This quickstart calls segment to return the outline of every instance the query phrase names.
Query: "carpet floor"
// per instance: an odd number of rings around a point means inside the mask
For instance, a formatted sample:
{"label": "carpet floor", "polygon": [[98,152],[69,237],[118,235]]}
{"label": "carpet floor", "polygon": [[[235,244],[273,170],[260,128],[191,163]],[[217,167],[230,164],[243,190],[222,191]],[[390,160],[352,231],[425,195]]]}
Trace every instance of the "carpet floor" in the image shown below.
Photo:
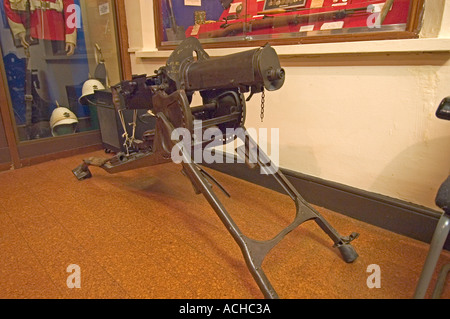
{"label": "carpet floor", "polygon": [[[216,298],[247,299],[264,298],[247,268],[239,248],[203,196],[195,194],[189,180],[180,173],[181,166],[168,164],[139,169],[112,175],[96,167],[91,168],[93,178],[79,182],[70,171],[80,164],[82,159],[91,156],[106,156],[101,151],[56,160],[0,174],[0,298],[66,299],[97,298],[203,299]],[[403,299],[412,298],[429,248],[428,244],[358,221],[326,209],[314,206],[340,234],[361,233],[353,244],[359,255],[356,261],[349,264],[345,263],[329,238],[314,221],[306,222],[286,236],[265,258],[263,268],[281,299]],[[215,171],[208,170],[231,193],[231,198],[218,195],[244,234],[255,239],[270,239],[293,220],[295,212],[294,202],[287,196]],[[372,265],[379,266],[380,288],[370,288],[367,282],[372,282]],[[450,262],[450,252],[443,251],[437,269]],[[450,286],[447,282],[441,298],[450,299]],[[430,285],[428,298],[437,279],[437,271]],[[68,288],[76,282],[80,288]],[[79,281],[72,281],[77,274]]]}

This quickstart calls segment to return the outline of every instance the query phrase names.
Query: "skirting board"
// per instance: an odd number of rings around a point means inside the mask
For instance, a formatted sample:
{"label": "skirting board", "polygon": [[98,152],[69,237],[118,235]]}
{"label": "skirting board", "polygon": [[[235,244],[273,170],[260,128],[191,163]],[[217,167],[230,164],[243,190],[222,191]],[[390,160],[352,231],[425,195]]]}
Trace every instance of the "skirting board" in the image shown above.
{"label": "skirting board", "polygon": [[[425,207],[386,196],[370,192],[286,169],[281,169],[286,176],[299,192],[303,198],[312,204],[317,205],[381,228],[425,242],[430,243],[438,221],[442,213]],[[245,163],[237,163],[235,159],[228,158],[228,162],[234,160],[234,163],[227,163],[224,155],[224,163],[202,164],[204,166],[270,189],[278,192],[285,193],[273,177],[260,174],[258,169],[250,170]],[[450,250],[450,236],[448,236],[444,249]]]}
{"label": "skirting board", "polygon": [[0,147],[0,164],[6,163],[10,163],[11,161],[9,149],[6,145],[6,147]]}

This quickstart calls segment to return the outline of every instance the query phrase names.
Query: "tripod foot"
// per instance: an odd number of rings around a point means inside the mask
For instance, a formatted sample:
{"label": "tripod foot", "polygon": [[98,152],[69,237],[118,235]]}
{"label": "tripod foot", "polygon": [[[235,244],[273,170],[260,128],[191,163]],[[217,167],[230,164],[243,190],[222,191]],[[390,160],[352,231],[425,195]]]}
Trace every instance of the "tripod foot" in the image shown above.
{"label": "tripod foot", "polygon": [[351,263],[356,260],[358,256],[359,256],[354,248],[350,243],[359,236],[359,234],[354,232],[350,236],[346,237],[341,237],[341,241],[335,245],[339,250],[342,256],[343,260],[347,263]]}
{"label": "tripod foot", "polygon": [[351,263],[357,259],[358,255],[356,251],[352,245],[350,244],[341,244],[343,245],[337,246],[342,256],[343,260],[347,263]]}
{"label": "tripod foot", "polygon": [[92,175],[86,163],[84,163],[72,170],[72,171],[76,178],[81,181],[82,180],[92,177]]}

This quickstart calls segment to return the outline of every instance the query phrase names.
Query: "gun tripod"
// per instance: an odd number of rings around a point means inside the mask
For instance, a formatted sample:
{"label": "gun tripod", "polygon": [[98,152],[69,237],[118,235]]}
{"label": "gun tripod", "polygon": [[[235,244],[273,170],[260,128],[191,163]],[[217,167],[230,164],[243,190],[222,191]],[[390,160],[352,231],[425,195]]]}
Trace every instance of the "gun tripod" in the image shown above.
{"label": "gun tripod", "polygon": [[[165,67],[160,68],[153,77],[136,76],[132,81],[125,81],[112,88],[112,101],[119,113],[124,109],[147,108],[156,119],[156,129],[145,132],[141,140],[132,139],[126,143],[126,153],[120,153],[110,159],[87,159],[73,171],[78,180],[91,177],[88,165],[98,166],[111,173],[171,162],[174,149],[180,156],[183,174],[190,180],[196,193],[204,196],[240,248],[248,268],[266,299],[279,297],[262,268],[262,263],[267,255],[286,235],[306,221],[314,220],[329,237],[347,263],[353,262],[358,256],[351,243],[359,234],[353,233],[347,237],[342,236],[314,209],[301,196],[280,170],[272,162],[255,141],[247,134],[244,126],[246,105],[243,92],[251,91],[249,98],[255,93],[280,89],[284,82],[284,71],[280,66],[276,52],[268,45],[261,48],[214,59],[210,59],[197,40],[189,37],[172,54]],[[262,241],[253,239],[243,234],[214,191],[212,185],[216,185],[228,195],[222,186],[210,175],[194,162],[195,149],[203,150],[233,142],[239,138],[244,144],[237,148],[237,152],[251,168],[258,167],[265,172],[273,176],[296,205],[296,214],[293,222],[270,240]],[[196,140],[191,137],[195,134],[195,121],[202,121],[202,138],[207,129],[215,130],[214,138]],[[193,91],[199,91],[203,99],[203,105],[190,107]],[[177,137],[178,129],[188,134]],[[195,51],[198,60],[192,58]]]}
{"label": "gun tripod", "polygon": [[[218,197],[213,189],[211,181],[215,184],[229,196],[222,186],[210,175],[205,172],[200,166],[195,163],[190,151],[186,148],[179,148],[182,159],[183,172],[190,180],[197,194],[202,194],[214,210],[226,228],[240,248],[248,268],[259,287],[265,298],[275,299],[280,298],[262,268],[262,263],[268,254],[285,236],[305,222],[313,219],[331,239],[335,247],[339,249],[344,261],[348,263],[355,261],[358,255],[350,242],[359,236],[356,232],[347,237],[342,236],[303,198],[280,170],[273,171],[274,166],[269,158],[249,134],[233,136],[244,142],[239,151],[247,160],[256,158],[256,167],[271,170],[275,179],[294,202],[296,207],[296,214],[293,221],[270,240],[263,241],[250,238],[242,232]],[[148,159],[154,163],[159,162],[170,161],[167,146],[175,147],[180,141],[166,141],[160,145],[164,145],[155,153],[138,156],[137,161],[143,160],[148,163]],[[114,172],[122,165],[133,165],[133,161],[136,161],[135,155],[126,156],[122,154],[120,160],[112,161],[97,161],[98,165],[110,172]],[[166,131],[160,136],[171,136],[175,128],[163,113],[157,113],[157,128]],[[87,165],[95,165],[95,160],[91,159],[73,171],[79,179],[91,176]],[[139,163],[136,167],[147,166]],[[226,138],[227,142],[235,139]],[[241,126],[243,130],[245,133],[245,127]],[[151,160],[157,158],[161,160]]]}

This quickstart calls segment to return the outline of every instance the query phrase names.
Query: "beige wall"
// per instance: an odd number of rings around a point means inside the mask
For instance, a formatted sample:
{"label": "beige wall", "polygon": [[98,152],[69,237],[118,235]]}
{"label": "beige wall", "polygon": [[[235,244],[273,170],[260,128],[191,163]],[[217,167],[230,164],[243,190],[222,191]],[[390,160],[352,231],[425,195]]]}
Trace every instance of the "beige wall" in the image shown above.
{"label": "beige wall", "polygon": [[[286,71],[286,83],[280,90],[266,94],[266,115],[263,124],[259,119],[260,104],[259,97],[255,96],[248,104],[247,127],[280,128],[280,166],[285,168],[436,209],[434,198],[440,184],[450,172],[450,122],[436,119],[434,114],[441,99],[450,95],[450,45],[446,38],[450,37],[450,18],[450,1],[427,0],[426,17],[421,38],[437,38],[439,49],[415,49],[409,52],[401,47],[411,47],[412,40],[393,42],[383,41],[373,47],[388,45],[391,52],[371,53],[364,42],[349,46],[343,44],[308,45],[277,48],[278,52],[289,53],[281,57],[281,62]],[[165,63],[165,54],[155,50],[150,0],[127,0],[127,14],[129,30],[135,30],[130,36],[130,43],[133,73],[151,73]]]}

